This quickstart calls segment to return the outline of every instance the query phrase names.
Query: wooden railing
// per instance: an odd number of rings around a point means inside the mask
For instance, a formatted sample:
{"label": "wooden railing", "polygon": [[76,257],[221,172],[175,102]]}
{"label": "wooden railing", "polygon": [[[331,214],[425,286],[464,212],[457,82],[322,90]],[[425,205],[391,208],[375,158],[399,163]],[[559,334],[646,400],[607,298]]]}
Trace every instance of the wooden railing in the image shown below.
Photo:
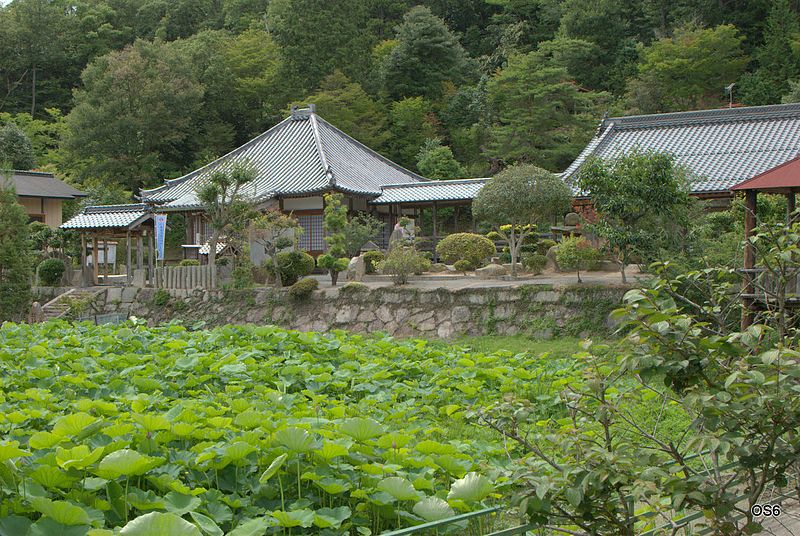
{"label": "wooden railing", "polygon": [[160,267],[156,268],[154,274],[153,283],[156,288],[171,289],[184,289],[188,290],[199,289],[213,289],[217,288],[217,266],[202,265],[200,266],[182,266]]}

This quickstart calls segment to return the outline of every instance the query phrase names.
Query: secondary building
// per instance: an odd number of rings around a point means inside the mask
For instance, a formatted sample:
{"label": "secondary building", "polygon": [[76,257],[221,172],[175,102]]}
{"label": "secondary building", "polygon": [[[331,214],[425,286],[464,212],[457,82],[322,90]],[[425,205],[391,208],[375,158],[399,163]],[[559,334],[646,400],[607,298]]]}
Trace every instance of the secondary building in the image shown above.
{"label": "secondary building", "polygon": [[10,172],[10,183],[15,189],[19,203],[23,206],[31,221],[36,221],[44,223],[52,228],[57,228],[62,224],[63,202],[85,197],[85,193],[56,178],[53,174],[35,171],[21,171],[15,170]]}

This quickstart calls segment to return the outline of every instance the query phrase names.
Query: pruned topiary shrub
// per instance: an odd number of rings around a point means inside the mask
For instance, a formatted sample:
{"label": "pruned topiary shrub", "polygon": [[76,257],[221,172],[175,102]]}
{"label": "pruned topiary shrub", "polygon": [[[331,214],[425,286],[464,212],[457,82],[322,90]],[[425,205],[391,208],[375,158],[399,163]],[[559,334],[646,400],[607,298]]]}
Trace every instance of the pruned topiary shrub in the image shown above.
{"label": "pruned topiary shrub", "polygon": [[550,248],[558,244],[556,241],[549,239],[541,239],[536,244],[537,248],[537,253],[541,255],[546,255]]}
{"label": "pruned topiary shrub", "polygon": [[537,275],[543,271],[547,264],[547,259],[545,255],[536,253],[534,254],[522,254],[522,263],[524,268],[531,273]]}
{"label": "pruned topiary shrub", "polygon": [[319,286],[318,280],[310,277],[306,277],[296,282],[290,286],[288,293],[291,298],[298,301],[303,301],[309,299],[315,290],[317,290]]}
{"label": "pruned topiary shrub", "polygon": [[364,253],[363,256],[365,263],[366,273],[370,274],[376,272],[379,263],[385,260],[385,256],[382,251],[376,250],[372,250]]}
{"label": "pruned topiary shrub", "polygon": [[345,257],[338,258],[328,253],[320,255],[317,259],[317,266],[328,271],[331,277],[331,282],[332,286],[336,286],[338,279],[338,274],[346,270],[349,264],[349,259]]}
{"label": "pruned topiary shrub", "polygon": [[56,258],[48,258],[41,262],[38,267],[38,271],[40,283],[44,286],[59,286],[66,269],[66,266],[63,260]]}
{"label": "pruned topiary shrub", "polygon": [[475,270],[475,266],[468,260],[463,259],[455,262],[453,266],[456,271],[464,273]]}
{"label": "pruned topiary shrub", "polygon": [[179,266],[199,266],[200,264],[199,260],[195,259],[184,259],[180,261]]}
{"label": "pruned topiary shrub", "polygon": [[461,260],[469,261],[474,266],[478,266],[482,265],[484,260],[495,255],[496,251],[495,245],[490,239],[485,236],[471,233],[455,233],[449,235],[440,241],[436,246],[436,250],[441,259],[445,262],[450,263],[454,263]]}
{"label": "pruned topiary shrub", "polygon": [[[315,264],[314,258],[310,255],[302,251],[296,250],[283,252],[277,254],[277,258],[283,286],[289,286],[293,284],[303,277],[309,274],[314,270]],[[268,259],[262,266],[266,268],[270,268]]]}
{"label": "pruned topiary shrub", "polygon": [[351,293],[366,292],[370,289],[366,284],[356,281],[351,281],[342,286],[339,293]]}

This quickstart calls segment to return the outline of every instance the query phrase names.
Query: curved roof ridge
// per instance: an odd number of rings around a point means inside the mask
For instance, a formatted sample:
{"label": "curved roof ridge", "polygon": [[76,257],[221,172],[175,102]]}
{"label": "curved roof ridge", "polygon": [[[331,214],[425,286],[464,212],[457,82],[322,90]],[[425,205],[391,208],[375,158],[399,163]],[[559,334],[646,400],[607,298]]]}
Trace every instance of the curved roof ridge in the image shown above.
{"label": "curved roof ridge", "polygon": [[709,109],[658,113],[611,117],[605,118],[601,126],[615,123],[618,128],[645,128],[650,126],[681,125],[696,123],[706,123],[766,119],[778,117],[800,116],[800,103],[783,104]]}
{"label": "curved roof ridge", "polygon": [[328,164],[319,131],[316,113],[312,110],[309,115],[312,127],[312,131],[316,147],[325,172],[329,179],[329,185],[335,188],[336,182],[331,166]]}
{"label": "curved roof ridge", "polygon": [[433,179],[425,181],[415,182],[394,183],[383,185],[382,188],[420,187],[427,187],[441,185],[442,183],[455,184],[465,184],[489,181],[492,177],[480,177],[478,178],[443,179]]}

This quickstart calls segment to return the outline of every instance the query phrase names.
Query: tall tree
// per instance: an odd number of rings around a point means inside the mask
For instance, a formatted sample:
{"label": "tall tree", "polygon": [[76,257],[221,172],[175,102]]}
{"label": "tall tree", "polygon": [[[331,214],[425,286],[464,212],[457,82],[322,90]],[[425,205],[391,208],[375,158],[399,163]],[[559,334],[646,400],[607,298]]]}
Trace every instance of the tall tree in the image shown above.
{"label": "tall tree", "polygon": [[367,2],[363,0],[271,0],[267,11],[269,29],[280,47],[283,58],[282,75],[286,89],[292,92],[291,96],[306,94],[314,90],[326,75],[339,68],[351,79],[361,81],[368,73],[374,37],[365,31],[368,20]]}
{"label": "tall tree", "polygon": [[31,298],[30,285],[32,274],[32,258],[28,233],[28,218],[23,207],[18,204],[15,190],[4,173],[0,169],[0,323],[10,320],[22,320],[27,313]]}
{"label": "tall tree", "polygon": [[456,160],[450,147],[441,144],[441,140],[437,139],[428,139],[418,154],[417,168],[421,174],[427,178],[441,180],[463,178],[465,172],[460,163]]}
{"label": "tall tree", "polygon": [[456,37],[448,28],[443,20],[433,14],[428,7],[416,6],[405,15],[402,24],[398,26],[396,37],[398,44],[391,52],[387,61],[386,72],[386,91],[395,99],[413,96],[421,96],[432,99],[437,99],[442,95],[444,82],[460,83],[468,79],[472,66],[468,56]]}
{"label": "tall tree", "polygon": [[741,80],[739,89],[742,101],[748,104],[772,104],[780,102],[781,96],[789,92],[789,81],[800,75],[800,27],[797,14],[791,9],[788,0],[775,0],[768,16],[764,33],[764,42],[755,52],[758,68],[755,72],[746,74]]}
{"label": "tall tree", "polygon": [[630,104],[637,110],[643,113],[665,112],[718,106],[724,100],[724,87],[740,78],[749,60],[742,50],[743,37],[733,25],[722,25],[714,28],[705,29],[686,26],[677,29],[672,37],[659,39],[649,46],[642,49],[637,78],[630,81],[628,90]]}
{"label": "tall tree", "polygon": [[430,103],[422,97],[410,97],[392,103],[389,107],[389,118],[392,137],[388,143],[388,154],[395,161],[407,167],[413,167],[416,162],[416,156],[427,139],[436,137],[436,129],[435,116]]}
{"label": "tall tree", "polygon": [[9,166],[13,169],[24,170],[32,169],[34,166],[34,151],[30,140],[26,134],[13,122],[9,122],[0,127],[0,166]]}
{"label": "tall tree", "polygon": [[512,57],[506,68],[498,72],[489,82],[488,93],[493,121],[489,131],[490,141],[485,153],[487,157],[508,163],[519,162],[528,162],[553,171],[561,171],[574,159],[591,135],[595,120],[592,114],[598,95],[582,91],[575,83],[565,68],[548,64],[537,51],[525,55]]}
{"label": "tall tree", "polygon": [[108,54],[93,61],[82,74],[84,88],[75,93],[75,106],[67,117],[68,132],[64,147],[79,170],[81,178],[97,176],[136,190],[147,184],[153,184],[185,167],[192,159],[179,148],[192,136],[196,134],[194,118],[202,103],[203,87],[193,79],[190,67],[165,43],[148,43],[140,41],[125,50]]}
{"label": "tall tree", "polygon": [[305,103],[314,103],[319,114],[324,118],[357,140],[374,149],[381,149],[388,139],[387,120],[382,106],[373,100],[362,88],[360,84],[353,82],[341,71],[337,69],[322,81],[318,90],[304,99]]}

